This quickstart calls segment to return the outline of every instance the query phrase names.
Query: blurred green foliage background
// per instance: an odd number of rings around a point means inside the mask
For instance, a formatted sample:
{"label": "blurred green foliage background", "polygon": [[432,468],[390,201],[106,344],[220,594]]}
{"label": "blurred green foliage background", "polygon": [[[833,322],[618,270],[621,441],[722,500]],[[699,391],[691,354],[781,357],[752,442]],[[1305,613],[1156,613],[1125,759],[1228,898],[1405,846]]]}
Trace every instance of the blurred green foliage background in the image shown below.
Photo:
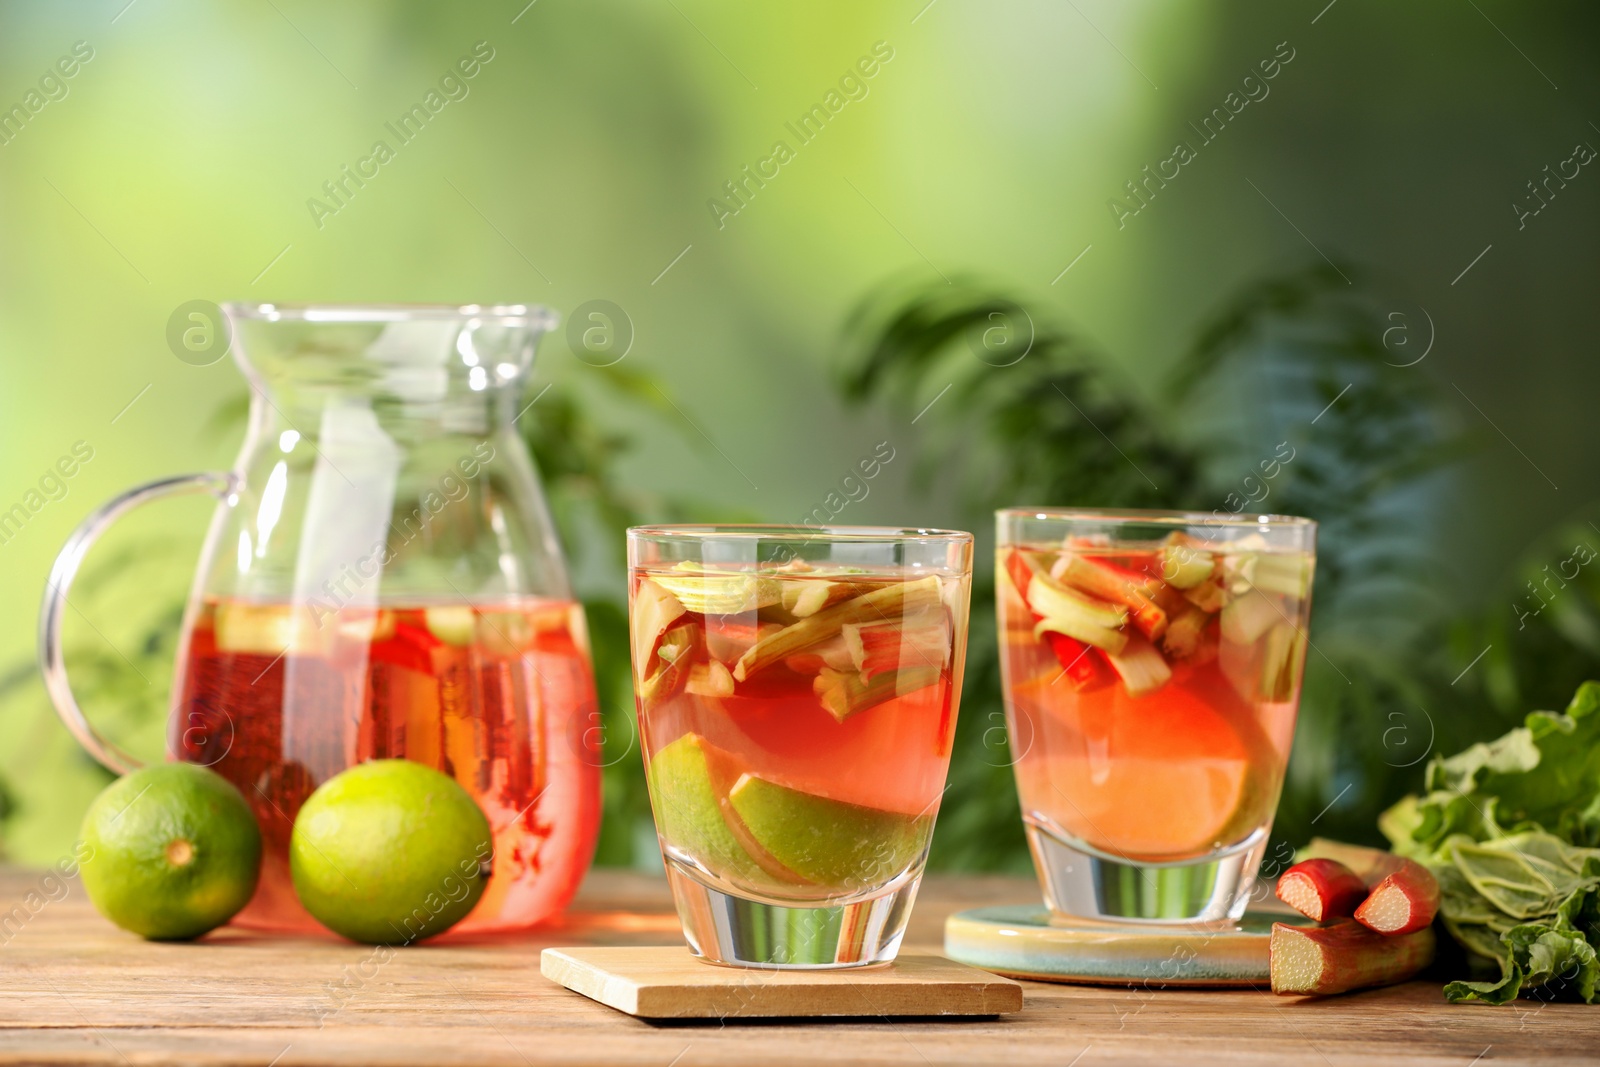
{"label": "blurred green foliage background", "polygon": [[[531,431],[595,631],[608,723],[608,820],[601,861],[649,864],[652,845],[629,740],[620,526],[664,517],[798,520],[879,440],[898,456],[840,521],[966,526],[992,545],[988,508],[1004,503],[1225,506],[1279,440],[1299,451],[1264,505],[1325,521],[1307,696],[1279,833],[1373,838],[1372,813],[1415,783],[1426,751],[1501,732],[1531,706],[1556,706],[1600,661],[1600,580],[1586,572],[1530,618],[1527,583],[1592,537],[1600,479],[1585,438],[1600,375],[1594,337],[1600,175],[1551,180],[1581,144],[1598,145],[1600,11],[1582,3],[1151,2],[621,3],[186,4],[112,1],[0,6],[0,109],[25,109],[0,136],[0,511],[22,501],[80,440],[94,454],[0,543],[0,574],[11,607],[0,620],[0,849],[24,863],[55,860],[103,777],[54,721],[32,665],[34,610],[54,551],[90,508],[135,482],[232,461],[243,382],[230,361],[194,368],[168,350],[167,319],[186,300],[541,302],[565,313],[598,298],[622,307],[636,335],[627,360],[608,372],[579,359],[563,330],[547,340],[535,389],[553,386]],[[96,551],[68,630],[76,678],[92,717],[137,752],[159,753],[174,634],[208,509],[198,500],[140,514]],[[988,603],[978,600],[960,743],[933,861],[943,866],[1025,867],[1000,720]],[[481,69],[403,146],[386,131],[475,49]],[[395,153],[334,215],[307,205],[382,138]],[[1001,320],[1029,355],[1012,365],[972,340]],[[816,104],[832,108],[822,129],[791,130]]]}

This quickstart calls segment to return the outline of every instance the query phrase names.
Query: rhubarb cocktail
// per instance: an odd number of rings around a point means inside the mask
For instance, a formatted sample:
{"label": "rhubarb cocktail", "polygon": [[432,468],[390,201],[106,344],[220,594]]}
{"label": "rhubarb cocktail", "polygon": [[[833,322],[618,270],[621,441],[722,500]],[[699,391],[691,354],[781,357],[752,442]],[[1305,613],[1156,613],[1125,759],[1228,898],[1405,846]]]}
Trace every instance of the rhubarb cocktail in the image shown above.
{"label": "rhubarb cocktail", "polygon": [[859,965],[893,959],[922,871],[951,752],[964,656],[972,542],[969,534],[867,528],[683,527],[630,531],[632,653],[642,747],[661,849],[690,948],[711,962],[814,967]]}
{"label": "rhubarb cocktail", "polygon": [[1236,918],[1243,913],[1270,829],[1290,749],[1306,649],[1316,524],[1296,518],[1010,508],[998,514],[997,594],[1003,677],[1016,777],[1030,845],[1048,905],[1063,916],[1092,919],[1182,921]]}

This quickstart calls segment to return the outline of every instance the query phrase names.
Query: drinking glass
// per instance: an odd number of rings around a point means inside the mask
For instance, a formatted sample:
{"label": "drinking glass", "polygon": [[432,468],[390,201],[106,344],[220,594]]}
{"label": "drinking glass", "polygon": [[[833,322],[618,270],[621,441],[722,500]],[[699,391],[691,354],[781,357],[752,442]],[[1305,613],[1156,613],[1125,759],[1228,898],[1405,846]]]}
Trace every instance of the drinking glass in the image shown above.
{"label": "drinking glass", "polygon": [[1059,917],[1114,921],[1186,922],[1236,919],[1243,915],[1267,841],[1290,752],[1304,663],[1314,560],[1315,522],[1288,516],[1012,507],[998,512],[997,598],[1003,684],[1015,773],[1027,836],[1046,902]]}
{"label": "drinking glass", "polygon": [[804,968],[849,967],[892,960],[897,953],[923,869],[949,762],[964,663],[973,537],[963,532],[865,527],[680,526],[629,530],[630,622],[640,733],[657,831],[671,888],[692,953],[713,963]]}

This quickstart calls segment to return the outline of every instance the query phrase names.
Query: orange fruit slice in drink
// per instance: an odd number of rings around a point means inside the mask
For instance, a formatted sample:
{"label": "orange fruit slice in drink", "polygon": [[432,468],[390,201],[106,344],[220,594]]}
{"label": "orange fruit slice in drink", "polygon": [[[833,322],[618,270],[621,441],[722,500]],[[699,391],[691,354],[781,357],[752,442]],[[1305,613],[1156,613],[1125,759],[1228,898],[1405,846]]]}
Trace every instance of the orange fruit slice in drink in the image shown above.
{"label": "orange fruit slice in drink", "polygon": [[1130,700],[1116,686],[1059,700],[1053,710],[1058,720],[1045,726],[1047,734],[1054,734],[1041,757],[1047,761],[1048,789],[1040,804],[1069,832],[1106,852],[1149,859],[1190,856],[1232,843],[1249,829],[1238,826],[1256,791],[1250,749],[1228,718],[1200,697],[1181,688],[1170,686],[1148,697]]}

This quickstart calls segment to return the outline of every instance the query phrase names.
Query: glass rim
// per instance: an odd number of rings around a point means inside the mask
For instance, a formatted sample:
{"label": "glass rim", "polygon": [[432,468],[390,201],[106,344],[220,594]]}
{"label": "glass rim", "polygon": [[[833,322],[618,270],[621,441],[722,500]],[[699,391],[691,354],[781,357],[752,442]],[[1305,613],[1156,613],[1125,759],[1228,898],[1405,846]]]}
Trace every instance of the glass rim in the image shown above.
{"label": "glass rim", "polygon": [[995,510],[996,519],[1011,518],[1068,521],[1077,520],[1137,523],[1168,526],[1246,526],[1254,528],[1304,528],[1317,526],[1317,520],[1304,517],[1272,513],[1233,513],[1226,517],[1209,512],[1159,509],[1071,507],[1037,507],[1015,506]]}
{"label": "glass rim", "polygon": [[690,541],[694,540],[761,541],[823,540],[838,543],[903,543],[956,544],[973,542],[975,536],[971,532],[933,528],[906,528],[860,525],[849,526],[841,525],[818,526],[793,524],[661,524],[629,527],[626,532],[627,540],[652,539]]}
{"label": "glass rim", "polygon": [[221,304],[230,319],[274,322],[278,321],[338,324],[371,324],[416,321],[486,320],[505,325],[541,326],[550,329],[557,325],[559,317],[550,309],[535,304],[508,304],[380,303],[372,304],[239,302],[232,301]]}

